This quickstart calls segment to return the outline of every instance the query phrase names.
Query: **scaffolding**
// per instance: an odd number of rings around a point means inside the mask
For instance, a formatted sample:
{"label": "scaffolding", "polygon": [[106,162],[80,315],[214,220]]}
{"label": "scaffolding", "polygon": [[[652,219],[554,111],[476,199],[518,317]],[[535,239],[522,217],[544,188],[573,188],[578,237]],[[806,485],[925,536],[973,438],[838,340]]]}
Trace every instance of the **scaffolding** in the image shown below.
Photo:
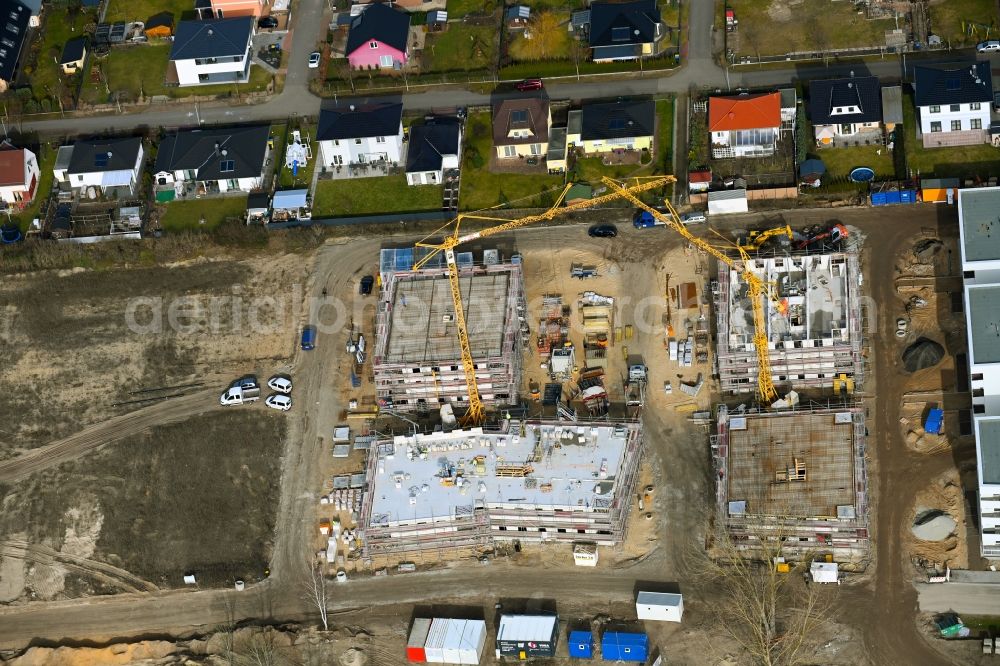
{"label": "scaffolding", "polygon": [[862,404],[855,402],[837,404],[828,402],[779,412],[731,413],[725,404],[717,409],[717,432],[712,437],[711,448],[717,481],[716,494],[718,521],[729,533],[740,550],[753,551],[757,539],[779,539],[784,542],[783,549],[790,557],[824,549],[843,561],[864,559],[869,547],[866,453],[866,430]]}
{"label": "scaffolding", "polygon": [[[404,411],[421,409],[447,403],[468,404],[468,390],[456,329],[454,308],[445,264],[432,265],[416,271],[396,269],[396,258],[383,256],[381,276],[383,281],[382,297],[376,316],[376,341],[373,364],[377,397],[380,405]],[[521,374],[522,321],[525,310],[522,271],[519,263],[485,263],[478,266],[471,261],[471,253],[464,253],[460,266],[459,282],[475,365],[477,382],[484,403],[493,406],[516,405]],[[412,261],[411,251],[403,254]]]}

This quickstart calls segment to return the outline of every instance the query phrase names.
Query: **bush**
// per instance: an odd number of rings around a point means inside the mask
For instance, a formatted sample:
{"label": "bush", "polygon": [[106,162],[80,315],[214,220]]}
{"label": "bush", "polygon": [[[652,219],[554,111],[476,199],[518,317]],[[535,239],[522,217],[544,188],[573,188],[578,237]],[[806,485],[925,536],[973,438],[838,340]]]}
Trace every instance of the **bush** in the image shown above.
{"label": "bush", "polygon": [[52,110],[52,103],[50,98],[47,97],[42,99],[40,103],[40,107],[42,112],[47,113]]}
{"label": "bush", "polygon": [[477,169],[481,169],[485,164],[485,160],[484,158],[476,146],[470,146],[466,149],[471,165]]}
{"label": "bush", "polygon": [[38,113],[40,109],[39,103],[34,99],[30,99],[24,104],[25,112],[30,114],[34,113]]}

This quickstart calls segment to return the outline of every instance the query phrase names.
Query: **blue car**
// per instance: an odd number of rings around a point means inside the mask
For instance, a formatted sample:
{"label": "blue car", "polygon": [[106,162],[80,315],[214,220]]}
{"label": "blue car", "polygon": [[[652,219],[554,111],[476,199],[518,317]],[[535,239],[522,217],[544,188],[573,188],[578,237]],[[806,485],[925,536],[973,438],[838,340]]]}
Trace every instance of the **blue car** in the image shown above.
{"label": "blue car", "polygon": [[301,336],[301,349],[307,351],[315,349],[316,331],[316,327],[311,325],[303,328]]}

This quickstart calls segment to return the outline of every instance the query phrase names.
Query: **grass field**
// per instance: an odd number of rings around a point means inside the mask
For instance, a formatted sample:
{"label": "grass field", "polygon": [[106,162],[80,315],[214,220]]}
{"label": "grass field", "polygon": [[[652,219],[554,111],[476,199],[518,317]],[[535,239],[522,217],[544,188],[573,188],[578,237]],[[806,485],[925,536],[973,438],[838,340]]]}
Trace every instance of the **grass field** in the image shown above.
{"label": "grass field", "polygon": [[[246,211],[247,194],[230,196],[200,199],[196,200],[173,201],[165,205],[165,210],[160,219],[160,223],[163,229],[168,232],[174,232],[194,230],[210,230],[220,226],[228,217],[243,217]],[[202,217],[206,223],[201,224]]]}
{"label": "grass field", "polygon": [[[476,210],[508,203],[512,205],[525,207],[551,204],[563,183],[563,176],[543,174],[533,175],[491,173],[488,167],[490,158],[494,151],[492,140],[491,114],[485,112],[470,114],[466,128],[466,148],[463,156],[460,199],[460,206],[465,210]],[[476,167],[476,154],[483,160],[483,165]]]}
{"label": "grass field", "polygon": [[178,21],[194,17],[193,3],[188,0],[109,0],[108,7],[105,18],[106,22],[129,21],[146,21],[152,16],[164,11],[173,13],[175,25]]}
{"label": "grass field", "polygon": [[729,0],[729,7],[733,9],[739,24],[738,38],[739,46],[738,53],[746,55],[772,55],[798,51],[874,46],[884,45],[884,31],[895,28],[895,20],[870,21],[857,13],[852,2],[804,2],[791,6],[784,0]]}
{"label": "grass field", "polygon": [[496,3],[492,0],[447,0],[447,10],[450,18],[459,18],[469,14],[489,14],[496,10]]}
{"label": "grass field", "polygon": [[[543,41],[549,45],[544,60],[568,60],[573,58],[573,47],[578,44],[570,35],[566,29],[565,23],[570,20],[570,10],[563,11],[552,9],[553,16],[549,20],[559,21],[555,29],[557,33],[551,34],[547,30]],[[533,46],[533,40],[538,38],[529,39],[524,36],[526,31],[521,30],[517,31],[508,31],[508,45],[510,57],[516,62],[531,62],[542,58],[532,58],[524,55],[525,50]],[[531,21],[539,20],[539,14],[537,10],[531,14]]]}
{"label": "grass field", "polygon": [[894,177],[894,167],[892,153],[884,146],[858,146],[839,148],[826,148],[811,152],[809,157],[815,156],[823,161],[827,169],[827,174],[834,178],[846,178],[853,168],[864,166],[871,168],[875,171],[877,179],[890,178]]}
{"label": "grass field", "polygon": [[258,92],[266,90],[272,78],[263,68],[255,66],[251,68],[250,81],[244,84],[183,87],[167,87],[164,82],[171,44],[163,43],[116,48],[104,58],[91,58],[91,65],[99,67],[106,82],[94,83],[88,72],[81,93],[81,100],[91,104],[107,103],[109,93],[123,92],[129,101],[136,101],[142,96],[147,98],[152,96],[163,95],[175,98],[181,98],[193,95],[230,95],[235,93]]}
{"label": "grass field", "polygon": [[447,32],[428,34],[423,54],[425,65],[423,69],[428,72],[439,71],[474,70],[486,68],[494,61],[496,46],[496,29],[491,26],[474,26],[454,23],[449,25]]}
{"label": "grass field", "polygon": [[[951,43],[953,47],[966,45],[970,46],[984,39],[997,39],[1000,34],[1000,27],[996,27],[998,22],[997,3],[993,0],[944,0],[937,2],[930,2],[928,10],[932,33]],[[994,25],[988,36],[985,30],[977,28],[974,34],[963,33],[962,22]]]}
{"label": "grass field", "polygon": [[313,216],[317,218],[323,217],[440,210],[443,202],[443,187],[434,185],[408,186],[404,174],[380,177],[344,180],[319,180],[313,202]]}
{"label": "grass field", "polygon": [[58,60],[61,56],[64,45],[73,38],[81,36],[84,26],[96,20],[96,13],[92,10],[83,9],[73,18],[65,6],[52,5],[45,7],[43,29],[35,33],[39,36],[36,60],[24,68],[22,73],[32,90],[35,99],[40,100],[47,97],[53,100],[53,109],[58,110],[55,100],[61,91],[65,98],[71,98],[75,92],[75,77],[69,77],[62,73]]}
{"label": "grass field", "polygon": [[1000,150],[988,144],[968,146],[933,148],[925,149],[916,136],[917,119],[912,96],[903,95],[904,128],[907,133],[905,144],[906,148],[907,167],[914,175],[918,174],[923,177],[968,177],[979,176],[983,177],[1000,175]]}

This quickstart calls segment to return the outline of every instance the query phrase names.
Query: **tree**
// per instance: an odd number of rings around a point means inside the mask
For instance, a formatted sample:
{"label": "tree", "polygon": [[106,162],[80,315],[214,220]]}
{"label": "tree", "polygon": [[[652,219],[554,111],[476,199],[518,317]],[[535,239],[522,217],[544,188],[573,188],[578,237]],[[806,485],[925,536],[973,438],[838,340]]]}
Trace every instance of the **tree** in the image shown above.
{"label": "tree", "polygon": [[523,35],[513,40],[510,47],[511,55],[517,60],[541,60],[565,57],[568,52],[570,37],[568,31],[557,14],[547,11],[543,11],[535,14],[530,21],[528,26]]}
{"label": "tree", "polygon": [[[710,604],[720,626],[749,653],[754,663],[763,666],[797,666],[813,656],[805,650],[805,642],[826,619],[829,611],[829,600],[817,584],[811,585],[797,574],[808,574],[808,561],[789,572],[779,572],[776,563],[782,555],[785,536],[780,528],[763,528],[748,516],[745,540],[737,541],[724,527],[719,530],[710,558],[701,557],[695,568],[704,583],[713,588],[711,596],[717,601]],[[753,553],[741,549],[739,544],[755,544]]]}
{"label": "tree", "polygon": [[320,564],[316,564],[310,567],[310,576],[305,585],[305,591],[306,599],[313,605],[315,605],[319,612],[324,631],[329,631],[328,620],[328,609],[329,599],[328,582]]}

